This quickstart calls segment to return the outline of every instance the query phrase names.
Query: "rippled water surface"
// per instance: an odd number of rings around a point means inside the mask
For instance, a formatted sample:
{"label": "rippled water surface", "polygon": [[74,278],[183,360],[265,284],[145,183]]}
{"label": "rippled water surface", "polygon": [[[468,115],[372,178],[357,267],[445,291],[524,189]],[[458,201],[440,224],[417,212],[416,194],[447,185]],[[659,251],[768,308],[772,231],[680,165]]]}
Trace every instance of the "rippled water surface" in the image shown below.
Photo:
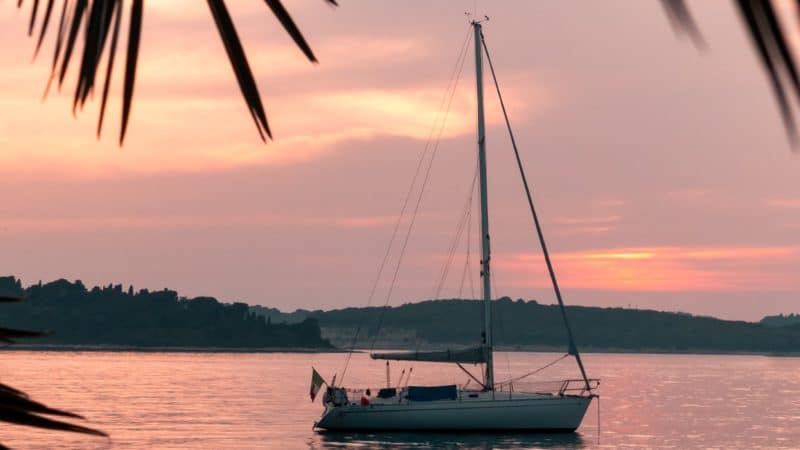
{"label": "rippled water surface", "polygon": [[[3,425],[0,442],[13,448],[147,448],[170,449],[205,448],[455,448],[800,448],[800,358],[745,356],[710,356],[587,354],[584,359],[591,376],[601,378],[600,430],[598,434],[597,403],[592,404],[578,433],[563,435],[509,435],[393,433],[389,434],[316,433],[310,428],[321,412],[320,403],[310,403],[308,392],[312,364],[326,377],[342,370],[344,354],[121,353],[111,352],[33,352],[11,351],[2,353],[1,381],[29,392],[36,400],[85,415],[91,424],[111,434],[111,440]],[[499,379],[533,370],[559,356],[545,353],[502,353],[495,356]],[[345,383],[373,387],[385,383],[385,367],[363,354],[354,354]],[[416,365],[411,383],[464,383],[467,377],[456,368],[439,365]],[[572,361],[564,360],[538,379],[552,379],[578,375]],[[397,365],[391,378],[396,379],[402,367]]]}

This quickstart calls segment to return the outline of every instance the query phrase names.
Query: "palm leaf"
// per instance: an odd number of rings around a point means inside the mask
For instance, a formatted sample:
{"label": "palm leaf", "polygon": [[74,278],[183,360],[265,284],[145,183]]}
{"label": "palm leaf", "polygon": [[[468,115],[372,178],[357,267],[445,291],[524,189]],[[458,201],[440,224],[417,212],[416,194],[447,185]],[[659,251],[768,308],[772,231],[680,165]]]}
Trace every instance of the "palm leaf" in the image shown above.
{"label": "palm leaf", "polygon": [[72,59],[72,56],[82,21],[83,21],[84,13],[88,5],[88,0],[75,0],[74,9],[71,16],[71,19],[67,25],[69,29],[67,37],[66,45],[64,49],[64,55],[62,60],[58,78],[60,88],[63,83],[67,70]]}
{"label": "palm leaf", "polygon": [[[77,419],[84,419],[84,417],[74,413],[49,407],[39,402],[30,399],[28,395],[22,391],[0,382],[0,422],[4,422],[45,429],[74,432],[99,436],[107,436],[107,434],[99,430],[53,419],[43,416],[56,416]],[[48,334],[42,332],[0,328],[0,341],[12,343],[12,338],[37,337]],[[0,302],[14,302],[21,301],[22,297],[14,296],[0,296]],[[0,444],[0,449],[6,448]]]}
{"label": "palm leaf", "polygon": [[97,66],[107,37],[113,12],[113,6],[112,2],[96,2],[92,4],[89,14],[89,18],[86,28],[86,32],[87,36],[95,36],[95,42],[92,42],[87,39],[85,45],[87,46],[83,53],[79,74],[78,83],[73,100],[73,113],[79,104],[82,109],[86,99],[94,87],[95,71],[93,68]]}
{"label": "palm leaf", "polygon": [[21,330],[5,328],[0,327],[0,341],[7,343],[14,343],[13,339],[22,338],[39,337],[48,335],[49,333],[45,332],[31,331]]}
{"label": "palm leaf", "polygon": [[[50,334],[46,332],[19,330],[0,327],[0,341],[8,343],[13,343],[12,339],[18,338],[39,337]],[[0,295],[0,303],[11,303],[23,301],[24,297],[16,296]],[[0,395],[2,395],[2,390],[7,386],[0,384]]]}
{"label": "palm leaf", "polygon": [[34,414],[28,412],[10,408],[6,408],[0,405],[0,421],[44,429],[74,432],[98,436],[108,437],[108,435],[102,431],[57,420],[51,419]]}
{"label": "palm leaf", "polygon": [[660,0],[663,6],[667,15],[671,25],[678,35],[687,35],[697,47],[701,49],[705,49],[706,45],[705,41],[687,7],[684,0]]}
{"label": "palm leaf", "polygon": [[[122,120],[119,144],[122,145],[126,133],[133,97],[133,93],[141,32],[143,8],[143,0],[133,0],[130,15],[130,26],[128,38],[127,56],[125,72],[123,100]],[[96,64],[94,68],[96,70]]]}
{"label": "palm leaf", "polygon": [[120,25],[122,17],[122,5],[121,1],[114,1],[114,28],[111,41],[107,64],[106,75],[103,89],[99,116],[97,130],[97,137],[99,138],[102,130],[103,120],[105,112],[113,69],[118,39]]}
{"label": "palm leaf", "polygon": [[[118,34],[123,15],[127,16],[130,23],[124,73],[119,144],[123,144],[129,124],[134,95],[135,80],[140,46],[144,4],[144,0],[131,0],[131,8],[124,14],[122,0],[61,0],[61,16],[55,41],[51,71],[45,92],[46,97],[54,80],[58,79],[58,87],[61,88],[70,69],[70,62],[80,52],[80,66],[73,96],[73,115],[84,106],[94,89],[101,60],[106,50],[106,42],[111,35],[111,43],[107,50],[108,63],[106,67],[97,130],[98,138],[102,129],[114,66],[114,56],[118,49]],[[209,0],[209,6],[242,94],[262,140],[272,136],[258,89],[232,19],[223,0]],[[318,62],[306,40],[280,0],[265,0],[266,4],[295,43],[310,61]],[[50,21],[56,0],[47,0],[42,18],[39,22],[40,0],[33,0],[27,33],[32,36],[38,24],[39,30],[34,57],[40,52]],[[329,5],[338,6],[336,0],[325,0]],[[19,0],[16,5],[21,8],[24,2]]]}
{"label": "palm leaf", "polygon": [[[45,91],[45,98],[49,92],[52,82],[55,76],[56,68],[60,57],[67,28],[67,23],[70,19],[72,10],[69,7],[69,0],[64,0],[61,14],[59,22],[59,28],[57,33],[51,68],[51,71]],[[42,34],[44,34],[44,30],[42,30]]]}
{"label": "palm leaf", "polygon": [[[34,58],[38,54],[44,39],[45,34],[48,27],[54,4],[56,0],[48,0],[48,3],[45,12],[42,27],[41,25],[39,36],[34,54]],[[35,22],[32,19],[31,23]]]}
{"label": "palm leaf", "polygon": [[[794,151],[798,150],[798,134],[797,123],[789,99],[792,94],[796,100],[800,100],[800,80],[795,60],[788,46],[784,32],[777,18],[774,5],[770,0],[736,0],[735,5],[742,19],[745,30],[754,46],[760,62],[766,73],[775,97],[790,142]],[[696,42],[702,39],[684,0],[661,0],[671,22],[677,29],[689,35]]]}
{"label": "palm leaf", "polygon": [[10,386],[0,383],[0,392],[6,393],[7,392],[13,393],[19,396],[21,396],[25,398],[28,398],[27,394]]}
{"label": "palm leaf", "polygon": [[225,5],[224,0],[208,0],[208,4],[216,24],[238,82],[242,94],[245,99],[262,140],[265,140],[265,134],[271,138],[271,134],[258,90],[235,27]]}
{"label": "palm leaf", "polygon": [[41,403],[29,399],[27,395],[19,391],[14,390],[12,391],[0,390],[0,408],[9,409],[13,409],[25,412],[50,415],[54,415],[79,419],[86,419],[77,414],[48,407]]}
{"label": "palm leaf", "polygon": [[313,62],[317,62],[317,60],[308,44],[287,11],[282,4],[280,0],[265,0],[275,16],[280,21],[287,33],[291,36],[294,41],[301,49],[308,59]]}
{"label": "palm leaf", "polygon": [[30,36],[32,36],[34,27],[36,21],[38,10],[39,4],[39,0],[34,0],[30,19],[29,23],[28,34]]}

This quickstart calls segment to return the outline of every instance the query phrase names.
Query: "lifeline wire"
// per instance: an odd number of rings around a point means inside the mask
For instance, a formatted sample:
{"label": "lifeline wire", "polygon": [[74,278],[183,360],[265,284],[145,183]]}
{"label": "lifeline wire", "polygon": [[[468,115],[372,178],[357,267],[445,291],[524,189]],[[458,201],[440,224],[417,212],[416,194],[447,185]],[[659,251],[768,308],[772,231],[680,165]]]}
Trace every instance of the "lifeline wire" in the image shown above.
{"label": "lifeline wire", "polygon": [[465,41],[460,61],[447,105],[442,119],[442,123],[432,149],[431,155],[416,203],[399,256],[384,304],[381,310],[376,330],[370,349],[371,352],[374,349],[385,314],[392,295],[407,246],[415,224],[418,211],[428,182],[435,157],[438,150],[442,135],[445,128],[449,112],[456,90],[465,59],[467,46]]}
{"label": "lifeline wire", "polygon": [[[421,169],[428,153],[432,139],[437,127],[439,119],[439,115],[437,115],[432,126],[423,151],[420,157],[413,177],[402,206],[401,211],[395,224],[389,243],[385,252],[372,286],[367,302],[367,306],[363,311],[360,318],[342,370],[342,376],[339,382],[343,381],[344,377],[354,350],[369,307],[372,301],[387,261],[393,247],[401,223],[418,178]],[[459,66],[459,61],[463,59],[469,39],[469,33],[467,33],[457,59],[439,106],[439,113],[444,108],[447,95],[451,88]]]}

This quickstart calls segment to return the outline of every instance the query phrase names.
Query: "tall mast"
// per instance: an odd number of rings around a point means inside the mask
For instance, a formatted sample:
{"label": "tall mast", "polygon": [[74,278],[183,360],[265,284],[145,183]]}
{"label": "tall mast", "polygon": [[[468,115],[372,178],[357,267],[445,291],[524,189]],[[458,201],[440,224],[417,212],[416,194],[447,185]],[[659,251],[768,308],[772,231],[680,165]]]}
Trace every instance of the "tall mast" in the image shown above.
{"label": "tall mast", "polygon": [[484,321],[483,343],[486,354],[486,368],[485,381],[486,389],[494,390],[492,327],[491,310],[491,283],[490,260],[490,246],[488,212],[485,130],[483,96],[481,26],[480,21],[472,21],[474,32],[477,105],[478,156],[479,165],[481,216],[481,273],[483,285]]}

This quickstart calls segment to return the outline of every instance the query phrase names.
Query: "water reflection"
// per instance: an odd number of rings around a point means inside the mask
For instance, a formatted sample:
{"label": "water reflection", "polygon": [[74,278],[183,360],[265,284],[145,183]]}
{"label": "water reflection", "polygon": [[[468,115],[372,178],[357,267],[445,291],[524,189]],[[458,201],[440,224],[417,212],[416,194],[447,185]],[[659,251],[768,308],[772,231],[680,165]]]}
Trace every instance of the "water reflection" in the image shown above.
{"label": "water reflection", "polygon": [[[320,417],[322,406],[309,400],[308,385],[311,365],[327,375],[341,369],[341,354],[204,354],[178,353],[32,352],[3,352],[3,379],[19,380],[19,387],[35,393],[38,400],[81,411],[96,426],[111,434],[114,449],[137,449],[182,450],[202,448],[247,450],[282,449],[404,448],[409,449],[462,447],[467,449],[558,448],[760,449],[800,449],[800,358],[768,358],[756,356],[586,354],[585,362],[593,374],[602,378],[602,434],[598,437],[597,402],[587,413],[577,434],[519,434],[315,433],[311,423]],[[4,425],[1,442],[11,448],[51,450],[76,448],[106,450],[110,443],[103,439]],[[385,364],[376,363],[364,354],[354,354],[350,383],[362,387],[385,377]],[[417,384],[444,384],[462,375],[459,369],[447,365],[431,365],[414,371]],[[553,360],[553,354],[515,353],[506,367],[510,377]],[[552,367],[554,379],[569,377],[574,366]]]}
{"label": "water reflection", "polygon": [[385,433],[363,433],[331,432],[317,432],[316,437],[309,444],[309,448],[347,448],[356,447],[386,449],[456,448],[465,449],[534,449],[561,448],[572,449],[585,447],[585,438],[579,433],[552,433],[544,434],[528,433],[512,434],[498,433],[494,434],[480,433],[429,433],[407,432]]}

